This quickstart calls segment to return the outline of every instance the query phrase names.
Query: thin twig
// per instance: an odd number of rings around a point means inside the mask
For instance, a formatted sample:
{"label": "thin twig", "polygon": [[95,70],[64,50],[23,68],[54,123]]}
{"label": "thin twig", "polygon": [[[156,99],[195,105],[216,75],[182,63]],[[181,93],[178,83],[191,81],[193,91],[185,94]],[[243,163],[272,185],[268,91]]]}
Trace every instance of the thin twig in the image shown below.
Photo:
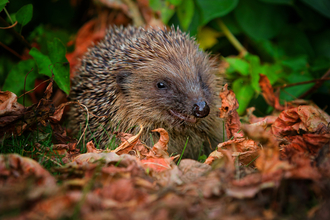
{"label": "thin twig", "polygon": [[[16,38],[26,47],[29,49],[33,48],[32,47],[30,44],[30,43],[27,42],[22,35],[15,31],[15,29],[11,28],[7,30]],[[1,23],[5,26],[7,27],[11,25],[5,20],[1,17],[0,18],[0,23]]]}
{"label": "thin twig", "polygon": [[301,82],[290,84],[286,84],[282,86],[277,86],[273,87],[274,89],[281,88],[281,89],[284,88],[292,87],[294,86],[306,84],[316,82],[318,82],[330,80],[330,77],[326,77],[328,78],[324,78],[312,80]]}
{"label": "thin twig", "polygon": [[18,24],[17,20],[15,23],[10,26],[4,27],[0,27],[0,29],[5,29],[3,30],[7,29],[10,29],[14,27]]}
{"label": "thin twig", "polygon": [[[26,82],[27,77],[29,74],[30,73],[34,70],[34,68],[30,68],[32,69],[25,75],[24,86],[23,94],[24,93],[25,95]],[[23,98],[23,107],[25,107],[25,96]]]}
{"label": "thin twig", "polygon": [[218,19],[217,22],[222,30],[224,34],[233,46],[239,51],[240,55],[244,57],[248,52],[247,51],[237,39],[230,31],[223,21],[220,19]]}
{"label": "thin twig", "polygon": [[33,91],[43,84],[44,83],[49,81],[52,79],[48,79],[42,82],[34,88],[33,89],[26,92],[19,96],[18,99],[24,95],[25,95]]}
{"label": "thin twig", "polygon": [[324,81],[324,79],[329,77],[330,75],[330,67],[327,71],[321,78],[322,81],[320,81],[316,82],[314,86],[307,91],[299,97],[299,99],[303,99],[304,98],[315,91],[316,90],[320,87],[321,87]]}
{"label": "thin twig", "polygon": [[8,51],[17,57],[22,60],[24,58],[15,51],[1,42],[0,41],[0,46],[1,46]]}

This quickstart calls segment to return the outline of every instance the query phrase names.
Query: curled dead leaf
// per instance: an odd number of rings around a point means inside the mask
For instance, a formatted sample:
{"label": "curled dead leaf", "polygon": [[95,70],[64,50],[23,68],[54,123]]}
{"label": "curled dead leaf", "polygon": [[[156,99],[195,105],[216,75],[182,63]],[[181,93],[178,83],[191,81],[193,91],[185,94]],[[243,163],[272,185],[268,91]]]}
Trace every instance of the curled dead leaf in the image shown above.
{"label": "curled dead leaf", "polygon": [[216,151],[212,152],[205,162],[207,164],[211,164],[216,158],[219,159],[223,157],[222,150],[226,149],[227,151],[231,152],[232,157],[238,157],[239,161],[244,164],[251,164],[258,156],[258,152],[260,148],[255,141],[249,139],[241,138],[235,138],[237,139],[230,140],[219,144]]}
{"label": "curled dead leaf", "polygon": [[273,107],[277,110],[281,111],[285,109],[284,107],[280,105],[279,100],[279,89],[275,94],[270,82],[267,76],[263,74],[258,74],[260,75],[259,84],[261,88],[263,97],[267,103],[268,104]]}
{"label": "curled dead leaf", "polygon": [[127,139],[123,139],[122,141],[123,141],[116,149],[111,152],[114,152],[118,154],[118,155],[127,153],[126,154],[132,150],[134,146],[135,145],[139,142],[139,138],[141,135],[143,131],[143,126],[140,126],[140,130],[138,134],[134,136],[132,136]]}
{"label": "curled dead leaf", "polygon": [[282,145],[282,154],[283,158],[292,156],[296,153],[293,152],[305,152],[315,156],[321,147],[330,141],[330,129],[328,125],[330,122],[330,116],[321,110],[314,106],[300,106],[282,112],[276,120],[272,127],[272,131],[274,135],[281,139],[287,140],[288,144]]}
{"label": "curled dead leaf", "polygon": [[9,91],[4,92],[0,90],[0,127],[2,127],[14,121],[20,117],[22,116],[24,110],[24,106],[23,106],[17,102],[17,95]]}
{"label": "curled dead leaf", "polygon": [[225,125],[227,137],[229,139],[233,137],[242,137],[242,133],[239,133],[241,122],[240,124],[239,116],[236,110],[238,109],[239,105],[234,92],[232,90],[228,90],[228,84],[225,84],[219,95],[221,99],[222,103],[220,110],[220,118],[226,119],[226,123]]}
{"label": "curled dead leaf", "polygon": [[[162,128],[160,128],[152,130],[152,132],[158,132],[160,135],[160,137],[158,141],[153,147],[148,155],[148,157],[167,157],[169,156],[167,152],[168,148],[169,136],[166,130]],[[154,155],[151,155],[152,154]]]}

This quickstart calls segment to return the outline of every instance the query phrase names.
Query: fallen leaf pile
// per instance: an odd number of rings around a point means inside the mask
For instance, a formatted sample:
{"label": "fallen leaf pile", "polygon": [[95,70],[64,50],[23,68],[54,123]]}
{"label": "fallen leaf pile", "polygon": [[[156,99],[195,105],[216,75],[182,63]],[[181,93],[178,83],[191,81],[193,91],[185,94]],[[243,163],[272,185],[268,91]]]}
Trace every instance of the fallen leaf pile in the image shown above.
{"label": "fallen leaf pile", "polygon": [[[315,105],[299,105],[291,104],[286,108],[277,103],[276,95],[264,77],[266,83],[263,88],[264,96],[269,104],[273,103],[276,111],[274,115],[261,118],[254,117],[251,109],[248,115],[251,124],[241,124],[237,112],[238,104],[234,93],[225,86],[220,95],[223,103],[220,116],[224,119],[228,141],[219,144],[217,149],[211,153],[204,163],[189,159],[181,159],[178,166],[178,157],[170,157],[167,152],[169,137],[166,131],[161,128],[152,131],[160,133],[160,140],[152,147],[145,146],[139,139],[142,130],[137,134],[117,133],[121,143],[117,149],[96,149],[92,141],[86,144],[87,152],[82,154],[77,147],[77,141],[67,136],[65,131],[58,123],[61,119],[65,104],[56,108],[51,106],[49,100],[52,85],[50,84],[43,99],[36,105],[26,108],[18,104],[14,94],[7,92],[1,92],[0,101],[0,128],[2,139],[8,138],[5,134],[10,131],[15,135],[20,135],[25,131],[36,129],[36,125],[43,126],[50,125],[54,131],[52,149],[46,149],[41,143],[35,143],[35,152],[42,154],[38,161],[15,154],[0,154],[0,215],[2,219],[193,219],[276,219],[289,217],[295,219],[326,219],[330,217],[330,195],[329,191],[330,175],[330,132],[329,127],[330,117]],[[40,159],[52,161],[55,165],[47,170],[40,165]],[[35,158],[30,151],[23,154]]]}

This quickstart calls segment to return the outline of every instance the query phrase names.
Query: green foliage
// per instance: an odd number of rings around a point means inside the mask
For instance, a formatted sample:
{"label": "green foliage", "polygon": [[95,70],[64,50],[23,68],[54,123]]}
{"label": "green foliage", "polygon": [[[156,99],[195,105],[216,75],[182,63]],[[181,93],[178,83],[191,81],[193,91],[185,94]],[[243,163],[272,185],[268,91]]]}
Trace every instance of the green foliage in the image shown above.
{"label": "green foliage", "polygon": [[16,18],[17,22],[21,24],[23,28],[23,26],[24,26],[31,21],[33,13],[33,8],[32,4],[30,4],[23,6],[16,14]]}
{"label": "green foliage", "polygon": [[[13,62],[0,62],[0,69],[8,72],[5,76],[6,80],[1,82],[2,90],[8,90],[20,95],[24,89],[24,80],[27,73],[28,75],[26,78],[26,90],[30,90],[34,88],[34,84],[36,79],[41,77],[41,74],[50,77],[54,74],[54,79],[58,86],[68,95],[70,90],[69,67],[68,62],[65,56],[66,54],[66,48],[61,41],[68,42],[69,40],[69,35],[67,32],[59,30],[52,30],[48,27],[39,24],[31,33],[27,39],[38,43],[41,48],[41,52],[35,48],[30,49],[30,54],[35,60],[31,59],[20,61],[17,65],[13,65]],[[10,20],[16,21],[19,23],[19,27],[15,27],[17,32],[21,33],[22,27],[28,24],[32,20],[33,10],[33,4],[27,4],[19,9],[18,11],[10,16]],[[16,38],[12,38],[8,31],[4,30],[0,30],[4,35],[0,37],[0,40],[5,39],[5,44],[9,44]],[[9,72],[8,69],[12,70]]]}
{"label": "green foliage", "polygon": [[[30,60],[19,61],[18,65],[13,66],[12,70],[10,72],[7,77],[3,86],[2,90],[7,91],[7,90],[12,92],[18,95],[19,94],[24,90],[24,80],[27,73],[28,75],[26,79],[26,91],[30,90],[34,88],[34,82],[38,75],[34,61],[30,59]],[[30,73],[28,72],[31,71]]]}
{"label": "green foliage", "polygon": [[69,67],[67,59],[65,58],[66,50],[65,46],[63,44],[59,39],[55,38],[53,42],[48,42],[47,47],[48,47],[49,55],[45,55],[35,48],[31,49],[29,54],[33,57],[36,62],[40,74],[44,74],[50,77],[54,74],[54,79],[57,84],[65,93],[69,94],[70,90]]}
{"label": "green foliage", "polygon": [[211,20],[218,17],[221,17],[227,14],[233,10],[237,5],[238,4],[238,0],[197,0],[197,2],[202,12],[202,19],[201,23],[202,25],[207,23]]}
{"label": "green foliage", "polygon": [[[328,28],[330,24],[330,0],[305,0],[299,1],[287,0],[192,0],[195,4],[193,17],[191,14],[182,14],[179,9],[184,6],[184,1],[177,2],[176,6],[168,1],[164,6],[172,9],[172,18],[165,17],[169,24],[179,25],[183,29],[189,31],[191,35],[197,35],[197,39],[203,49],[209,50],[213,53],[222,55],[225,61],[229,63],[229,67],[226,71],[227,78],[238,99],[240,106],[238,110],[240,114],[244,114],[246,108],[252,105],[259,109],[263,109],[263,113],[269,109],[264,107],[265,103],[260,97],[261,90],[258,82],[260,73],[267,75],[272,85],[277,86],[285,84],[294,84],[320,78],[330,67],[330,32]],[[280,102],[289,101],[299,97],[310,89],[315,84],[309,83],[282,89],[280,90]],[[327,100],[317,99],[318,95],[313,95],[314,101],[320,106],[326,107],[330,105],[330,83],[325,81],[317,93],[327,96]],[[248,54],[244,55],[243,47],[247,48]],[[153,9],[162,13],[167,9],[162,8],[162,10]],[[238,53],[244,56],[231,56]],[[153,0],[153,2],[163,2],[160,0]]]}
{"label": "green foliage", "polygon": [[[279,86],[286,84],[292,84],[320,78],[330,67],[330,29],[330,2],[326,0],[302,0],[298,1],[290,0],[149,0],[150,7],[161,15],[161,19],[165,24],[177,26],[195,36],[203,49],[215,54],[221,54],[223,58],[230,66],[226,72],[230,87],[235,91],[240,104],[239,113],[244,114],[246,107],[253,106],[265,113],[265,104],[260,97],[260,88],[258,82],[260,73],[266,74],[272,85]],[[6,55],[0,55],[0,81],[1,89],[13,91],[18,95],[23,91],[25,75],[33,68],[26,79],[26,90],[32,89],[36,78],[54,75],[55,82],[65,93],[69,94],[69,66],[65,57],[66,50],[65,45],[69,42],[71,34],[78,32],[73,26],[74,11],[67,0],[50,1],[26,0],[11,1],[9,5],[7,0],[0,0],[0,12],[6,5],[6,11],[2,13],[9,24],[16,21],[20,24],[13,28],[30,43],[37,43],[38,47],[31,50],[30,55],[34,58],[20,62]],[[280,90],[280,98],[282,103],[301,96],[315,84],[309,83]],[[330,82],[325,82],[314,94],[308,96],[322,108],[330,104]],[[24,48],[8,30],[0,30],[0,41],[21,54]],[[316,97],[328,97],[319,100]],[[244,47],[248,53],[242,52]],[[61,10],[61,17],[57,14]]]}
{"label": "green foliage", "polygon": [[[54,73],[54,79],[57,84],[65,93],[69,94],[70,88],[69,70],[69,66],[65,57],[66,50],[64,46],[59,39],[55,39],[54,42],[49,42],[48,44],[49,56],[42,54],[38,49],[34,48],[30,49],[30,54],[35,60],[30,59],[28,60],[20,61],[18,65],[14,66],[8,75],[6,79],[2,89],[10,91],[18,95],[24,90],[24,83],[25,75],[29,73],[26,80],[26,91],[33,89],[35,80],[39,77],[39,73],[51,77]],[[29,74],[30,69],[31,71]]]}
{"label": "green foliage", "polygon": [[250,37],[256,40],[269,39],[277,35],[281,29],[287,21],[287,15],[284,10],[286,9],[281,6],[274,5],[263,3],[259,1],[255,0],[250,0],[248,1],[241,1],[234,12],[236,20],[244,32]]}
{"label": "green foliage", "polygon": [[183,30],[187,30],[192,20],[194,13],[195,6],[193,0],[183,0],[181,4],[177,7],[177,12],[180,23],[183,29]]}
{"label": "green foliage", "polygon": [[[33,133],[26,132],[19,136],[11,136],[13,137],[7,135],[0,145],[0,154],[11,154],[16,153],[25,156],[33,158],[41,164],[44,168],[49,169],[51,173],[55,174],[53,170],[50,170],[55,166],[59,164],[64,164],[62,160],[63,155],[58,155],[58,153],[53,150],[53,145],[52,140],[53,136],[52,134],[53,132],[51,127],[48,123],[48,125],[44,127],[37,127]],[[40,144],[40,147],[35,147],[36,142]],[[57,155],[55,160],[54,155]],[[51,161],[50,158],[54,158]]]}
{"label": "green foliage", "polygon": [[1,12],[9,1],[10,0],[0,0],[0,12]]}

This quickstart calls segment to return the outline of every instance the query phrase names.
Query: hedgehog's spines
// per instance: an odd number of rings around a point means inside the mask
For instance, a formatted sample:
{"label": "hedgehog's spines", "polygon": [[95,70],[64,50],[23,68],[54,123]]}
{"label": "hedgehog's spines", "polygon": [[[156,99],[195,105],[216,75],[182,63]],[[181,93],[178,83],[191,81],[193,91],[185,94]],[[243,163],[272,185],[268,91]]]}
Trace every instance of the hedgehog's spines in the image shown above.
{"label": "hedgehog's spines", "polygon": [[[170,133],[171,143],[180,149],[181,142],[185,143],[187,135],[192,136],[190,141],[198,146],[198,150],[206,132],[211,134],[210,139],[215,138],[220,139],[214,130],[218,127],[214,114],[216,103],[212,103],[217,97],[206,97],[205,92],[215,93],[214,89],[211,62],[207,54],[203,53],[193,39],[173,25],[169,28],[145,30],[131,26],[110,27],[102,41],[90,48],[81,60],[81,65],[78,69],[73,84],[71,99],[79,100],[86,106],[93,115],[90,115],[90,130],[95,131],[96,136],[106,143],[105,137],[100,137],[104,129],[99,129],[100,123],[108,131],[113,132],[119,124],[119,131],[125,131],[132,126],[141,124],[146,128],[146,132],[158,127],[163,127]],[[179,109],[182,114],[191,115],[191,100],[200,97],[208,100],[212,112],[208,117],[201,119],[194,125],[175,118],[168,113],[169,108]],[[79,123],[85,123],[85,113],[78,107],[73,107],[71,113],[74,117],[71,124],[76,130],[80,128]],[[172,90],[167,93],[156,92],[156,82],[166,80]],[[118,82],[118,77],[125,72],[130,73]],[[203,80],[208,85],[202,90],[201,86]],[[86,137],[90,138],[92,134],[88,133]]]}

